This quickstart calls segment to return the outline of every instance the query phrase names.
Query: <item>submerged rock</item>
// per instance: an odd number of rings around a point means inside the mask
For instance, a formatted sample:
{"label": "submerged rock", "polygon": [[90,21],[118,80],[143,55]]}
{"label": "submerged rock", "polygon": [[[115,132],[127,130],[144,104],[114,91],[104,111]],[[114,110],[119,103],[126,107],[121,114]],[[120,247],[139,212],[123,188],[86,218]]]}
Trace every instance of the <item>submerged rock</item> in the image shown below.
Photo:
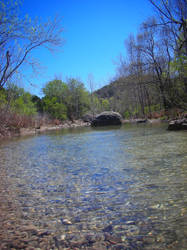
{"label": "submerged rock", "polygon": [[120,114],[116,112],[110,111],[106,111],[96,116],[96,117],[91,123],[91,124],[93,127],[100,126],[117,125],[121,125],[122,123],[122,118]]}
{"label": "submerged rock", "polygon": [[146,119],[136,119],[136,123],[145,123],[149,120]]}
{"label": "submerged rock", "polygon": [[170,121],[168,128],[168,130],[187,130],[187,118],[183,118],[183,119],[174,120]]}
{"label": "submerged rock", "polygon": [[111,232],[113,230],[113,226],[111,225],[106,226],[103,230],[103,232]]}
{"label": "submerged rock", "polygon": [[66,219],[61,219],[61,223],[65,225],[72,225],[72,222],[70,220]]}

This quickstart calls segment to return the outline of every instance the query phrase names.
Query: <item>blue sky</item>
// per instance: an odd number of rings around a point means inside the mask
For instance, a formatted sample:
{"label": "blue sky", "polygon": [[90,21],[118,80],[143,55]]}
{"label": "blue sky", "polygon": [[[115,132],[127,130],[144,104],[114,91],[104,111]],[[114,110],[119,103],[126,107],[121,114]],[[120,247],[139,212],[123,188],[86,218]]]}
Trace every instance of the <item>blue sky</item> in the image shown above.
{"label": "blue sky", "polygon": [[42,66],[41,75],[34,76],[31,80],[35,87],[30,87],[30,91],[41,96],[40,88],[47,82],[54,79],[55,76],[60,77],[64,80],[68,77],[75,77],[81,79],[86,84],[88,76],[91,73],[94,77],[96,88],[106,85],[115,75],[116,65],[115,63],[121,52],[125,56],[124,42],[131,32],[135,34],[141,22],[153,14],[153,10],[148,0],[74,0],[31,0],[23,0],[22,13],[29,14],[32,18],[36,16],[41,17],[44,21],[48,17],[52,17],[57,14],[62,16],[62,24],[64,28],[63,36],[65,43],[56,54],[52,54],[43,49],[35,51],[34,56],[39,59]]}

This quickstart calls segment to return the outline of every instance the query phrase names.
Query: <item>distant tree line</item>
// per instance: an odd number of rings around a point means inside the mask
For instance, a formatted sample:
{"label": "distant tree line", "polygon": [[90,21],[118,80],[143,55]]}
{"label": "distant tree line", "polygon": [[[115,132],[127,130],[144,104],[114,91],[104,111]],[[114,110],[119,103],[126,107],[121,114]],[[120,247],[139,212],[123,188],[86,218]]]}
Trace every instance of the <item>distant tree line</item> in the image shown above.
{"label": "distant tree line", "polygon": [[[68,120],[74,121],[75,120],[80,119],[86,114],[95,115],[100,112],[106,110],[110,109],[108,100],[103,98],[98,98],[95,93],[90,94],[85,88],[83,83],[79,80],[74,78],[70,78],[65,82],[59,79],[55,79],[46,83],[45,87],[42,89],[43,93],[43,97],[39,97],[31,94],[13,84],[7,84],[6,88],[0,89],[0,123],[4,124],[5,120],[7,120],[6,126],[11,123],[13,127],[31,126],[35,126],[34,120],[43,119],[44,117],[47,118],[47,122],[53,123],[57,119],[59,123]],[[15,119],[15,123],[9,122],[13,117],[17,117],[13,119]]]}
{"label": "distant tree line", "polygon": [[38,111],[49,114],[51,118],[56,118],[60,120],[67,120],[65,119],[71,120],[82,119],[83,115],[87,113],[95,115],[97,113],[109,108],[109,101],[102,98],[98,98],[95,93],[89,93],[85,88],[84,84],[79,80],[74,78],[70,78],[65,82],[61,81],[63,80],[55,79],[47,83],[43,89],[44,97],[36,102],[39,108]]}

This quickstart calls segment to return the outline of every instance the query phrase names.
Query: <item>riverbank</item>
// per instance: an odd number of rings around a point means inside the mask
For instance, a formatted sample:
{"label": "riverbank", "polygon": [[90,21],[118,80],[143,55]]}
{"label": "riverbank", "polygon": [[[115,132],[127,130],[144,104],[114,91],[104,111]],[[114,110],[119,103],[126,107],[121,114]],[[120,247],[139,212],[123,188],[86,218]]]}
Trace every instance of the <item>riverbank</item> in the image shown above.
{"label": "riverbank", "polygon": [[163,123],[167,123],[169,122],[168,120],[158,119],[129,119],[127,120],[122,120],[122,124],[130,123],[131,124],[147,123],[152,124],[157,124],[161,123],[165,122]]}
{"label": "riverbank", "polygon": [[[86,122],[82,120],[77,120],[73,121],[64,121],[63,123],[57,124],[48,124],[34,127],[22,128],[8,128],[1,133],[1,130],[0,133],[0,140],[7,138],[23,136],[26,136],[38,134],[48,131],[58,130],[70,128],[85,127],[87,127],[91,125],[91,123],[90,122]],[[159,119],[126,119],[122,120],[122,124],[141,124],[145,123],[149,124],[153,124],[168,123],[168,129],[171,122],[172,123],[174,121],[179,121],[177,120],[165,120],[161,119],[157,118]]]}
{"label": "riverbank", "polygon": [[73,128],[90,126],[90,124],[89,122],[85,122],[81,120],[77,120],[73,121],[66,121],[62,123],[57,125],[55,124],[49,124],[36,127],[22,128],[15,128],[11,129],[7,128],[8,129],[3,132],[5,133],[0,133],[0,140],[2,139],[14,137],[23,136],[33,135],[45,132],[47,131],[58,130],[66,128]]}
{"label": "riverbank", "polygon": [[[23,136],[26,136],[38,134],[48,131],[58,130],[70,128],[85,127],[87,127],[91,125],[90,122],[86,122],[82,120],[76,120],[74,121],[64,121],[63,123],[57,124],[48,124],[34,127],[20,128],[8,128],[4,129],[3,133],[0,133],[0,140],[7,138]],[[156,124],[163,122],[161,119],[151,119],[147,120],[139,119],[132,119],[128,120],[122,120],[122,124],[126,124],[131,123],[135,124],[140,123],[149,123],[153,124],[158,123]]]}

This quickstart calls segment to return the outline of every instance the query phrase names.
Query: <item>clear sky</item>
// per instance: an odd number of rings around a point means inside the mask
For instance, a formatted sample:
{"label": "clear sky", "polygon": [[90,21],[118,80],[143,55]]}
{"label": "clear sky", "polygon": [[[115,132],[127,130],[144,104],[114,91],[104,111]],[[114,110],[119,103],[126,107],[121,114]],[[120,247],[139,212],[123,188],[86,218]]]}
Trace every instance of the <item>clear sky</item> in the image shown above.
{"label": "clear sky", "polygon": [[61,77],[63,81],[68,77],[77,77],[82,80],[85,84],[90,73],[94,76],[97,88],[106,85],[115,75],[116,66],[115,62],[121,53],[125,54],[124,42],[130,33],[135,34],[140,24],[149,16],[153,15],[153,10],[148,0],[47,0],[24,0],[22,8],[23,13],[28,14],[32,17],[39,16],[44,20],[48,17],[53,16],[57,14],[62,16],[62,22],[64,29],[63,36],[65,43],[59,52],[53,55],[45,50],[39,50],[35,51],[34,56],[38,58],[42,66],[42,75],[32,78],[32,82],[38,88],[30,88],[30,91],[39,94],[42,86],[47,82],[54,79],[55,76]]}

